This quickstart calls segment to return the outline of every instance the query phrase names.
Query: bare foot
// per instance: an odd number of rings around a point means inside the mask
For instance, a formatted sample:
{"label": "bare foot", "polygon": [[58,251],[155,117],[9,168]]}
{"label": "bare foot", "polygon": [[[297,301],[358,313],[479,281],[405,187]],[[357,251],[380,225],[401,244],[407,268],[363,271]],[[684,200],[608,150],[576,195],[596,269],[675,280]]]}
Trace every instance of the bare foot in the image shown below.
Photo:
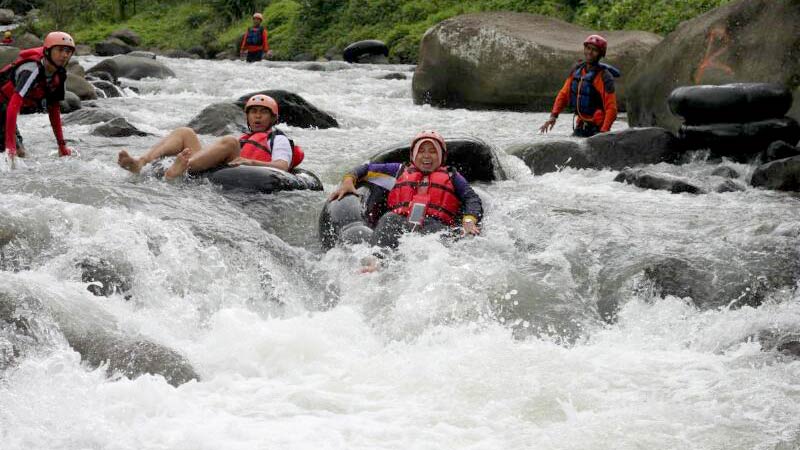
{"label": "bare foot", "polygon": [[173,164],[165,173],[165,178],[168,180],[184,175],[187,170],[189,166],[189,161],[193,152],[190,148],[186,148],[177,155],[175,160]]}
{"label": "bare foot", "polygon": [[128,154],[127,150],[121,150],[118,155],[118,165],[127,170],[133,173],[139,173],[143,165],[139,159],[134,158]]}

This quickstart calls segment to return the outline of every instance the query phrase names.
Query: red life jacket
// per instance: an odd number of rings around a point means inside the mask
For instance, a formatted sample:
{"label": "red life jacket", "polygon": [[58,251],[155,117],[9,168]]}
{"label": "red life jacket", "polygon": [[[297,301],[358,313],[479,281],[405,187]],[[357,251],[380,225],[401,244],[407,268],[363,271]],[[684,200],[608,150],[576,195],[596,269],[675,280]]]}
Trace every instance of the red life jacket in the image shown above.
{"label": "red life jacket", "polygon": [[415,167],[403,167],[395,185],[388,195],[387,203],[388,208],[399,215],[408,216],[410,203],[417,193],[420,187],[427,186],[427,193],[429,200],[425,212],[425,216],[435,218],[448,225],[454,225],[462,203],[456,195],[450,172],[446,167],[440,167],[434,172],[426,174]]}
{"label": "red life jacket", "polygon": [[[272,129],[267,132],[246,133],[241,136],[239,140],[240,144],[240,157],[265,162],[272,162],[272,149],[276,135],[280,135],[287,136],[280,130],[276,129]],[[304,155],[302,148],[289,139],[290,144],[292,148],[292,160],[290,163],[290,169],[295,167],[303,161]]]}
{"label": "red life jacket", "polygon": [[8,102],[15,92],[15,81],[17,69],[22,65],[29,62],[34,62],[38,65],[39,71],[36,79],[32,81],[31,87],[23,98],[23,108],[32,108],[37,109],[41,107],[41,101],[47,98],[48,94],[56,92],[66,80],[66,71],[62,68],[58,68],[48,84],[42,59],[44,58],[44,47],[22,50],[15,61],[0,69],[0,96],[3,102]]}

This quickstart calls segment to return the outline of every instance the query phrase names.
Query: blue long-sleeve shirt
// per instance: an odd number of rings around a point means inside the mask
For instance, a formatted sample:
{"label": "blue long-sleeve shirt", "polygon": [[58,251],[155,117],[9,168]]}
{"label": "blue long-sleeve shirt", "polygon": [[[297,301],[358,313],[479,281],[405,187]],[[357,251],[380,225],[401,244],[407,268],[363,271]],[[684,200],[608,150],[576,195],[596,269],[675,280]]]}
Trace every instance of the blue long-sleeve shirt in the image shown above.
{"label": "blue long-sleeve shirt", "polygon": [[[397,178],[400,174],[403,164],[399,163],[369,163],[356,167],[345,175],[352,177],[357,181],[368,181],[389,190],[393,188]],[[461,201],[461,208],[460,212],[462,216],[473,216],[477,221],[481,220],[483,212],[481,199],[470,186],[466,179],[457,171],[453,171],[451,177],[456,197]]]}

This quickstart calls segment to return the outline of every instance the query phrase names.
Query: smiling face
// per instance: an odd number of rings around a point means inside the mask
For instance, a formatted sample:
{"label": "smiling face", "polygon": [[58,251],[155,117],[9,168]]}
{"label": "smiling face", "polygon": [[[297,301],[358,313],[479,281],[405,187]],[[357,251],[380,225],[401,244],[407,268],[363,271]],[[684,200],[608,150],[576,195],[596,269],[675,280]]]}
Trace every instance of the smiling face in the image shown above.
{"label": "smiling face", "polygon": [[70,59],[74,52],[74,49],[71,47],[58,45],[50,48],[49,53],[50,53],[50,57],[55,64],[60,67],[66,67]]}
{"label": "smiling face", "polygon": [[253,26],[256,27],[260,26],[262,22],[262,19],[256,18],[254,16],[253,21]]}
{"label": "smiling face", "polygon": [[592,64],[596,64],[600,58],[600,49],[596,46],[592,44],[584,44],[584,57],[585,61]]}
{"label": "smiling face", "polygon": [[271,111],[271,110],[263,106],[251,106],[247,111],[246,116],[249,127],[254,132],[263,132],[268,130],[273,124],[274,120],[274,116]]}
{"label": "smiling face", "polygon": [[423,172],[432,172],[439,168],[442,162],[437,150],[433,143],[428,140],[426,140],[421,143],[413,162],[416,167]]}

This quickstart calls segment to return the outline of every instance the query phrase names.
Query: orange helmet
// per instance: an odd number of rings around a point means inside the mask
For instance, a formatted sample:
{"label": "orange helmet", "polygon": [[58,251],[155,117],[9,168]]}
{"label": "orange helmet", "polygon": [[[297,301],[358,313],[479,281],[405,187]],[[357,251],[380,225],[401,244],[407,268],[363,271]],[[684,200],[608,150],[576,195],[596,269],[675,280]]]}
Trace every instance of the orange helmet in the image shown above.
{"label": "orange helmet", "polygon": [[599,35],[589,35],[584,41],[584,46],[588,44],[596,46],[599,50],[600,55],[601,57],[605,56],[607,49],[607,40]]}
{"label": "orange helmet", "polygon": [[246,114],[250,107],[257,106],[261,106],[265,107],[271,111],[276,118],[279,114],[279,107],[277,102],[271,97],[266,95],[261,94],[257,94],[248,99],[244,109]]}
{"label": "orange helmet", "polygon": [[252,17],[254,18],[252,19],[258,19],[263,21],[263,17],[262,14],[257,12],[258,13],[254,13]]}
{"label": "orange helmet", "polygon": [[447,147],[444,139],[437,131],[427,130],[419,133],[412,139],[410,151],[411,151],[411,160],[413,161],[418,150],[418,145],[421,141],[426,140],[433,141],[438,150],[441,150],[440,158],[442,163],[446,160],[447,154]]}
{"label": "orange helmet", "polygon": [[74,41],[72,37],[68,34],[64,32],[56,31],[48,33],[44,40],[43,46],[45,50],[49,50],[51,48],[55,46],[64,46],[72,48],[74,50],[76,46]]}

